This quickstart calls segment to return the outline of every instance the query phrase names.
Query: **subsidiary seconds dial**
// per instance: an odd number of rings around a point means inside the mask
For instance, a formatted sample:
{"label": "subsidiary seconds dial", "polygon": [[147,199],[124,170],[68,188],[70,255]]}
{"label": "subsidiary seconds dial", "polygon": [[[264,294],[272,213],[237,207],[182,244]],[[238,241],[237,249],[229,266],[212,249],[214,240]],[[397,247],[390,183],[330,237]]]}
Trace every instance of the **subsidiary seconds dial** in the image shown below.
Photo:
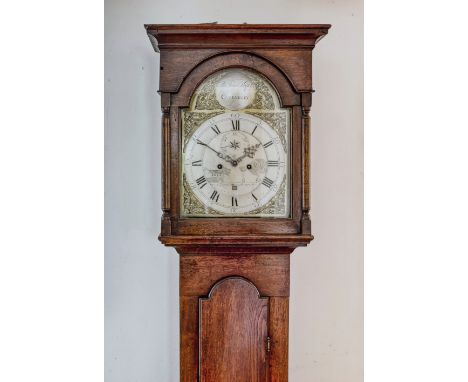
{"label": "subsidiary seconds dial", "polygon": [[222,214],[233,215],[249,213],[258,209],[268,203],[279,190],[287,172],[288,167],[286,151],[278,135],[273,128],[261,119],[249,114],[239,113],[223,113],[206,121],[193,133],[185,148],[183,158],[183,169],[188,185],[196,196],[204,205],[217,211]]}

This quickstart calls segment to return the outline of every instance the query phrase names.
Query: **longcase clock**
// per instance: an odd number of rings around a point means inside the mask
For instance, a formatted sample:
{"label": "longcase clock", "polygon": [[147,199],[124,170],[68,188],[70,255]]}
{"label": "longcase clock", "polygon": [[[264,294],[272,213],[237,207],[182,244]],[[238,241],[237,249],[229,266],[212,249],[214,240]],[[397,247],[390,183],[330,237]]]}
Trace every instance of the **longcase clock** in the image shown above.
{"label": "longcase clock", "polygon": [[238,25],[199,24],[195,25],[146,25],[146,31],[156,51],[160,53],[160,90],[162,114],[162,214],[160,241],[165,245],[175,247],[180,257],[180,382],[286,382],[288,378],[288,329],[290,254],[297,246],[305,246],[313,239],[309,215],[309,148],[310,112],[312,97],[312,50],[319,39],[326,35],[330,25]]}

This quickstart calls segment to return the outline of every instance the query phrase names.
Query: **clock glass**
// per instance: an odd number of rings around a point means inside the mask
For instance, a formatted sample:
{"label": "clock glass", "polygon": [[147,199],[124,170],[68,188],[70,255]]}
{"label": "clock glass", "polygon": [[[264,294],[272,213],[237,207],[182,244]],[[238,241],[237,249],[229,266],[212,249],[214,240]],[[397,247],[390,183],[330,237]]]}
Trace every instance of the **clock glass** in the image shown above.
{"label": "clock glass", "polygon": [[266,78],[252,71],[238,68],[231,68],[217,72],[206,79],[195,91],[189,108],[182,111],[181,213],[182,217],[263,217],[288,218],[290,213],[290,165],[289,161],[290,127],[290,109],[281,108],[277,92]]}

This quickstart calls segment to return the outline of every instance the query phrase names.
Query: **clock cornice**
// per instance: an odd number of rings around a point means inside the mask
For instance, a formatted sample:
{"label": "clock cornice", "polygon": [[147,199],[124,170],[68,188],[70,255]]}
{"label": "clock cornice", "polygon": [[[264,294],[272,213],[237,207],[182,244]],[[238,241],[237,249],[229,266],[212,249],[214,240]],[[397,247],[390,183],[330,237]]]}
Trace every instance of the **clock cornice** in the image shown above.
{"label": "clock cornice", "polygon": [[315,45],[328,31],[330,24],[220,24],[213,23],[209,24],[145,24],[145,28],[154,48],[158,52],[165,49],[213,49],[217,48],[230,49],[266,48],[271,49],[280,48],[301,48],[312,49]]}

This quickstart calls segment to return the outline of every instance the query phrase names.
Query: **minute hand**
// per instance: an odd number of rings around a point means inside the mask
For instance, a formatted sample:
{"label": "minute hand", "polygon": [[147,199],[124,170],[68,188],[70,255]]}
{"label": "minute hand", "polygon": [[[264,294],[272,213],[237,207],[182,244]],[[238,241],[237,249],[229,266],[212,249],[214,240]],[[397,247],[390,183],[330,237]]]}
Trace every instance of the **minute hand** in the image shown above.
{"label": "minute hand", "polygon": [[223,159],[228,162],[231,163],[233,160],[230,156],[226,155],[223,154],[214,149],[207,144],[201,141],[202,140],[197,140],[197,144],[198,143],[206,147],[216,153],[219,158]]}

